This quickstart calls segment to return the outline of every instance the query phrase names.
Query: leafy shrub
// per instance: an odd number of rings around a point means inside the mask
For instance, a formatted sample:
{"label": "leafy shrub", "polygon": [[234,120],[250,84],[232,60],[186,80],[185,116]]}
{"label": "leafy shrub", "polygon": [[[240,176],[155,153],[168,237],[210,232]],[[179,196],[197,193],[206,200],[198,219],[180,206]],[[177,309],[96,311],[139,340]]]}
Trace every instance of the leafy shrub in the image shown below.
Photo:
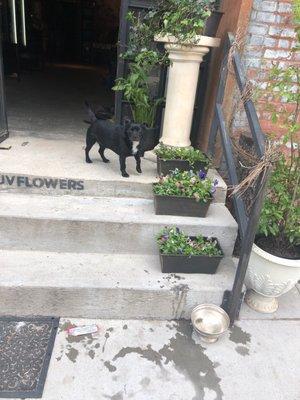
{"label": "leafy shrub", "polygon": [[157,242],[159,246],[160,251],[162,254],[173,255],[197,256],[201,255],[212,256],[222,256],[223,254],[216,240],[211,238],[205,238],[201,235],[199,235],[193,239],[186,235],[177,228],[166,227],[157,237]]}
{"label": "leafy shrub", "polygon": [[215,192],[218,182],[216,179],[214,182],[206,177],[206,172],[201,171],[197,174],[192,171],[179,171],[177,168],[173,173],[164,177],[160,177],[159,182],[153,185],[153,190],[156,195],[169,196],[180,196],[184,197],[193,198],[197,200],[195,201],[208,202],[211,198],[213,193]]}
{"label": "leafy shrub", "polygon": [[209,166],[211,165],[211,161],[204,153],[199,150],[191,148],[186,148],[174,147],[166,146],[161,143],[155,151],[156,155],[163,160],[185,160],[189,162],[193,166],[197,162],[201,162]]}
{"label": "leafy shrub", "polygon": [[[282,129],[283,133],[279,141],[277,140],[280,156],[273,166],[273,172],[269,183],[268,190],[260,218],[259,233],[271,238],[278,249],[285,249],[294,245],[300,245],[300,146],[300,70],[299,65],[291,65],[282,67],[277,65],[271,69],[268,85],[266,89],[266,98],[272,98],[268,110],[272,112],[272,122]],[[296,47],[291,51],[299,51],[300,29],[300,0],[294,0],[293,5],[295,26],[298,40]],[[281,103],[280,110],[271,104]]]}
{"label": "leafy shrub", "polygon": [[138,54],[130,65],[130,72],[126,78],[121,78],[117,80],[113,90],[118,91],[123,91],[125,100],[129,101],[134,121],[137,123],[144,123],[150,127],[154,127],[157,106],[164,100],[162,99],[152,99],[148,80],[150,72],[160,61],[160,59],[157,52],[150,50],[149,51],[145,50]]}
{"label": "leafy shrub", "polygon": [[195,37],[202,34],[207,20],[210,16],[213,9],[215,9],[217,1],[213,0],[158,0],[157,13],[159,17],[158,26],[158,33],[161,35],[171,35],[176,37],[181,42],[192,42]]}
{"label": "leafy shrub", "polygon": [[285,246],[286,238],[291,245],[300,245],[300,210],[299,201],[300,197],[299,178],[299,172],[294,169],[290,170],[290,166],[287,164],[286,159],[282,156],[276,164],[272,175],[270,179],[268,191],[260,217],[259,233],[267,236],[271,236],[275,238],[277,243],[277,247]]}

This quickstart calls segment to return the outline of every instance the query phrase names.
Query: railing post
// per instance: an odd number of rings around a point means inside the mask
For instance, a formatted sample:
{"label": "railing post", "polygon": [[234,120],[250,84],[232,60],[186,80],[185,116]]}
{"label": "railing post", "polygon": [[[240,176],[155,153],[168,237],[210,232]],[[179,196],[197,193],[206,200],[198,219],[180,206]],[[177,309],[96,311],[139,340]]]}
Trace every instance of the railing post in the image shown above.
{"label": "railing post", "polygon": [[249,220],[245,234],[245,235],[242,241],[241,256],[240,254],[238,265],[232,290],[231,292],[225,292],[222,306],[228,314],[232,325],[238,316],[241,303],[241,295],[245,278],[256,233],[260,215],[263,204],[268,181],[271,171],[271,167],[269,167],[262,172],[258,180],[254,205],[253,205],[250,213]]}

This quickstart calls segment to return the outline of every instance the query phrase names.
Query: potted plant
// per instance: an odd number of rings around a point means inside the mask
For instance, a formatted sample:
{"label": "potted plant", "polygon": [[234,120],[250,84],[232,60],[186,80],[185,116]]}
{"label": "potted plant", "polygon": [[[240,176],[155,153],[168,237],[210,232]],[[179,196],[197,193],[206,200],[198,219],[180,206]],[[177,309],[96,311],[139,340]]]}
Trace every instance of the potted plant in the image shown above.
{"label": "potted plant", "polygon": [[191,144],[190,138],[199,73],[200,66],[204,57],[212,47],[218,47],[220,43],[220,39],[215,38],[203,35],[207,21],[215,7],[215,1],[209,0],[162,0],[158,2],[158,9],[160,13],[160,18],[154,39],[159,43],[163,43],[170,62],[166,96],[166,103],[164,117],[162,136],[160,140],[165,145],[177,147],[189,147]]}
{"label": "potted plant", "polygon": [[[260,218],[259,229],[255,242],[253,246],[245,282],[248,289],[246,301],[249,306],[258,311],[268,313],[276,311],[278,304],[277,298],[294,287],[300,278],[300,187],[299,183],[300,177],[300,159],[299,155],[300,147],[299,136],[300,126],[299,122],[300,108],[300,71],[297,65],[282,68],[278,65],[272,68],[265,98],[272,96],[272,102],[276,104],[277,100],[285,99],[286,102],[279,111],[271,108],[273,122],[281,127],[283,134],[281,138],[276,140],[279,154],[274,163],[272,175],[269,182],[268,190]],[[298,41],[298,48],[300,40],[300,10],[298,6],[296,18]]]}
{"label": "potted plant", "polygon": [[201,235],[195,236],[187,236],[177,228],[166,227],[157,237],[157,242],[159,247],[161,267],[162,273],[194,273],[215,274],[219,264],[224,255],[220,246],[216,238],[206,238]]}
{"label": "potted plant", "polygon": [[201,171],[197,174],[192,171],[179,171],[177,169],[165,177],[161,176],[158,183],[153,184],[154,200],[155,211],[156,215],[172,215],[198,217],[205,217],[213,198],[213,194],[216,190],[218,182],[216,179],[214,182],[207,178],[205,172]]}
{"label": "potted plant", "polygon": [[176,169],[183,171],[190,171],[190,170],[207,172],[211,164],[211,160],[201,151],[193,148],[182,148],[166,146],[161,144],[155,149],[155,153],[157,156],[157,171],[159,176],[163,175],[164,176],[169,174]]}
{"label": "potted plant", "polygon": [[151,96],[151,90],[149,84],[149,74],[152,69],[161,62],[161,58],[157,52],[153,50],[144,50],[135,56],[133,61],[129,64],[129,73],[127,77],[116,80],[113,90],[118,91],[123,91],[125,100],[129,103],[133,119],[135,123],[144,124],[145,128],[141,146],[144,151],[152,150],[158,143],[159,139],[159,129],[155,125],[156,114],[157,108],[164,99],[156,99]]}
{"label": "potted plant", "polygon": [[291,164],[291,160],[281,156],[274,165],[274,169],[269,184],[268,192],[265,201],[261,214],[259,228],[252,250],[245,282],[248,289],[246,297],[246,301],[249,306],[257,311],[268,313],[276,311],[278,307],[278,303],[277,298],[288,291],[295,286],[300,277],[300,213],[299,200],[300,194],[299,185],[299,156],[296,162],[298,166]]}

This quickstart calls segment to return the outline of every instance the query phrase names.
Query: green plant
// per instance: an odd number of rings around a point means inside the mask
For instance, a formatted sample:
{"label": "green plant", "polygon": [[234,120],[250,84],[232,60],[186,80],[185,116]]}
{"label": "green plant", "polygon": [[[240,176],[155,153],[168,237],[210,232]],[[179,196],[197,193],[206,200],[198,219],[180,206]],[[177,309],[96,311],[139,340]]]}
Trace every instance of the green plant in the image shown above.
{"label": "green plant", "polygon": [[212,11],[216,8],[216,0],[158,0],[157,10],[157,14],[159,14],[159,18],[157,24],[158,29],[157,33],[161,35],[171,35],[176,37],[181,42],[193,42],[196,36],[202,34],[207,20],[210,16]]}
{"label": "green plant", "polygon": [[208,168],[211,164],[211,161],[204,153],[199,150],[191,148],[177,148],[164,145],[160,144],[158,148],[156,148],[155,153],[157,156],[163,160],[185,160],[189,162],[193,166],[196,162],[200,162],[204,163]]}
{"label": "green plant", "polygon": [[284,156],[281,156],[275,167],[269,183],[269,187],[260,218],[259,233],[273,237],[276,245],[279,248],[290,245],[300,245],[300,213],[299,200],[300,196],[299,181],[299,175],[294,169],[290,170],[289,166]]}
{"label": "green plant", "polygon": [[127,18],[130,24],[128,47],[122,57],[130,61],[129,68],[130,70],[128,76],[117,80],[113,90],[118,91],[123,91],[125,100],[129,102],[135,123],[146,123],[149,127],[153,127],[155,119],[157,107],[163,100],[153,98],[149,84],[149,77],[152,70],[158,65],[169,65],[169,60],[166,52],[159,52],[153,42],[154,36],[158,34],[170,34],[176,36],[177,39],[183,42],[191,42],[195,36],[202,33],[207,19],[210,15],[216,1],[214,0],[159,0],[154,8],[145,13],[135,14],[131,12],[127,13]]}
{"label": "green plant", "polygon": [[[300,187],[299,183],[300,177],[300,75],[300,69],[298,65],[290,65],[283,68],[279,66],[274,66],[271,70],[268,87],[266,93],[268,98],[272,98],[272,103],[281,103],[280,110],[272,105],[268,107],[272,114],[272,122],[277,124],[283,132],[281,137],[276,139],[281,155],[274,164],[266,198],[260,218],[259,233],[272,238],[277,248],[287,247],[300,244]],[[294,1],[294,10],[297,34],[300,40],[300,33],[299,29],[300,21],[300,0]],[[299,49],[299,42],[294,50]]]}
{"label": "green plant", "polygon": [[201,234],[194,238],[191,238],[179,230],[179,228],[175,228],[165,227],[162,231],[157,237],[157,241],[161,254],[174,255],[197,256],[201,255],[212,256],[222,256],[223,254],[216,240],[211,238],[204,238]]}
{"label": "green plant", "polygon": [[159,182],[153,185],[153,190],[156,195],[169,196],[179,196],[191,198],[195,198],[197,202],[198,201],[206,202],[210,200],[214,192],[215,192],[218,181],[216,180],[213,182],[207,178],[205,172],[201,171],[197,175],[192,171],[185,171],[181,172],[177,168],[173,173],[164,177],[160,177]]}
{"label": "green plant", "polygon": [[151,96],[151,91],[149,85],[149,76],[150,72],[160,61],[159,57],[157,52],[150,50],[144,50],[136,56],[134,60],[130,65],[130,72],[126,78],[121,78],[117,80],[113,90],[118,91],[123,91],[125,100],[129,101],[134,121],[137,123],[144,123],[150,127],[154,126],[157,107],[164,99],[153,99]]}

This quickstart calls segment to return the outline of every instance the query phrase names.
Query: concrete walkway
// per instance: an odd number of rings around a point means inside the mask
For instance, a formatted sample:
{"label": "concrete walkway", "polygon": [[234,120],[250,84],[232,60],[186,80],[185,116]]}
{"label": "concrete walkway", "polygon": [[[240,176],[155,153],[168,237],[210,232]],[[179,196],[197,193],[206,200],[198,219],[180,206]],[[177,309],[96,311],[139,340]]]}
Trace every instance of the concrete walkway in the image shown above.
{"label": "concrete walkway", "polygon": [[[61,319],[58,333],[43,396],[44,400],[179,400],[299,400],[300,386],[299,376],[300,364],[299,342],[300,338],[300,318],[285,318],[288,302],[290,312],[300,313],[295,302],[299,296],[296,289],[284,298],[284,305],[273,318],[280,316],[284,319],[270,319],[266,316],[252,312],[244,305],[241,320],[217,343],[210,346],[198,341],[192,333],[190,323],[186,321],[134,321]],[[99,333],[92,336],[70,337],[65,330],[73,325],[98,324]]]}

